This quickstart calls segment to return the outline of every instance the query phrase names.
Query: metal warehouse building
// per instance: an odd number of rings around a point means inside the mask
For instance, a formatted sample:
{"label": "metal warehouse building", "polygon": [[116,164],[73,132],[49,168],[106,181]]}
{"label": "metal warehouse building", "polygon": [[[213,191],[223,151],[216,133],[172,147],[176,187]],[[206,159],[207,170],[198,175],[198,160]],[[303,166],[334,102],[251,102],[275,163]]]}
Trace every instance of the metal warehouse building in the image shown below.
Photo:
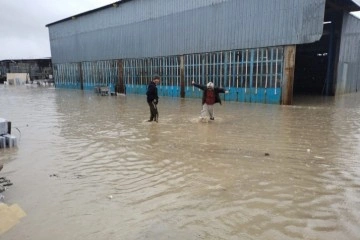
{"label": "metal warehouse building", "polygon": [[140,94],[144,94],[149,80],[155,75],[160,75],[162,80],[159,89],[159,95],[177,97],[200,97],[201,93],[190,85],[192,80],[202,84],[212,80],[216,85],[229,89],[229,94],[221,96],[227,101],[255,102],[281,104],[292,104],[294,94],[313,94],[330,96],[357,91],[360,83],[360,20],[349,13],[353,11],[360,11],[360,6],[354,1],[346,0],[160,0],[122,0],[109,5],[48,24],[54,76],[56,87],[92,90],[97,86],[108,85],[113,91]]}

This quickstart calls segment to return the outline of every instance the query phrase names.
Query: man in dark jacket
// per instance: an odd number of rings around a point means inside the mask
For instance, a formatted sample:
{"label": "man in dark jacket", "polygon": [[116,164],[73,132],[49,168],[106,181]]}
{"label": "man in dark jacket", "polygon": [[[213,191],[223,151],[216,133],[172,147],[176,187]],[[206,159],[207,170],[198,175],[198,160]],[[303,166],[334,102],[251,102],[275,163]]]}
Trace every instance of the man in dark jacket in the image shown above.
{"label": "man in dark jacket", "polygon": [[157,86],[155,85],[159,84],[160,80],[160,78],[159,76],[155,76],[151,82],[149,83],[146,94],[147,96],[147,102],[150,108],[150,120],[149,118],[148,122],[156,121],[157,123],[158,119],[158,113],[157,106],[159,97],[158,96]]}
{"label": "man in dark jacket", "polygon": [[200,118],[203,119],[207,119],[208,114],[210,116],[210,120],[214,120],[214,110],[213,106],[216,102],[217,103],[221,104],[221,100],[219,94],[220,93],[225,93],[229,92],[222,88],[216,87],[213,86],[215,85],[211,82],[207,83],[207,85],[204,85],[196,84],[193,80],[192,85],[202,90],[203,90],[202,105],[203,103],[203,105]]}

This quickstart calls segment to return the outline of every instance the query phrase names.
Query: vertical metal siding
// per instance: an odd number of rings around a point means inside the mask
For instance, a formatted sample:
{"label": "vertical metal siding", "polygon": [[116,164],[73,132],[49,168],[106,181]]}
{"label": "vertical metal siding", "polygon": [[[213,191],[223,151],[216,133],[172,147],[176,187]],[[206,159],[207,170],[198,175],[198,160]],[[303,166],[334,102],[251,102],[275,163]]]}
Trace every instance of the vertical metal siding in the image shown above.
{"label": "vertical metal siding", "polygon": [[360,20],[350,14],[345,13],[343,17],[343,25],[341,37],[340,51],[338,68],[337,79],[336,94],[348,93],[353,92],[357,92],[360,88],[360,24]]}
{"label": "vertical metal siding", "polygon": [[324,16],[325,0],[209,0],[196,0],[192,1],[184,0],[136,0],[80,16],[72,20],[49,25],[49,34],[53,63],[79,62],[116,59],[137,58],[189,54],[228,50],[264,47],[312,42],[319,39],[322,34],[322,24]]}
{"label": "vertical metal siding", "polygon": [[[270,47],[253,49],[224,51],[176,56],[168,56],[153,58],[127,59],[123,60],[123,71],[121,76],[119,76],[119,68],[117,60],[59,64],[54,64],[54,76],[56,87],[61,88],[73,88],[78,89],[91,90],[101,86],[107,86],[114,92],[119,78],[123,79],[126,89],[126,93],[135,94],[145,94],[147,85],[154,75],[160,75],[162,80],[159,89],[159,96],[179,97],[182,89],[185,97],[202,97],[202,91],[194,88],[191,84],[192,81],[204,85],[211,80],[217,86],[226,88],[230,93],[222,96],[223,100],[231,101],[273,103],[279,104],[281,99],[281,83],[283,82],[284,58],[284,47]],[[182,66],[184,70],[183,79],[180,79],[180,70]],[[184,89],[180,88],[184,85]]]}

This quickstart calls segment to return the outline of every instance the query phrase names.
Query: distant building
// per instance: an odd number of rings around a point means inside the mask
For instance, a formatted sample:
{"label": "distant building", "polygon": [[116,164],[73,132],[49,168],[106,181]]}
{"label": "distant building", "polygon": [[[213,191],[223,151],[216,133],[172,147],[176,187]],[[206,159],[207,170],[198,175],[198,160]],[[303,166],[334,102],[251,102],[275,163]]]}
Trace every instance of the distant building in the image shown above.
{"label": "distant building", "polygon": [[360,20],[350,14],[351,11],[360,11],[359,5],[351,0],[195,0],[122,0],[106,6],[73,16],[47,25],[49,32],[55,83],[57,87],[73,88],[89,90],[97,86],[108,85],[113,91],[140,94],[145,94],[146,85],[153,75],[157,74],[161,76],[160,94],[164,96],[181,97],[200,97],[201,93],[190,85],[192,80],[204,84],[211,80],[218,86],[226,87],[231,93],[221,96],[229,101],[255,102],[281,104],[292,104],[294,94],[313,94],[330,96],[350,92],[355,92],[360,84]]}
{"label": "distant building", "polygon": [[6,81],[6,77],[7,73],[28,73],[31,81],[32,80],[43,79],[48,79],[51,74],[52,76],[52,65],[51,58],[44,58],[40,59],[18,59],[4,60],[0,61],[0,83],[3,83],[3,81]]}

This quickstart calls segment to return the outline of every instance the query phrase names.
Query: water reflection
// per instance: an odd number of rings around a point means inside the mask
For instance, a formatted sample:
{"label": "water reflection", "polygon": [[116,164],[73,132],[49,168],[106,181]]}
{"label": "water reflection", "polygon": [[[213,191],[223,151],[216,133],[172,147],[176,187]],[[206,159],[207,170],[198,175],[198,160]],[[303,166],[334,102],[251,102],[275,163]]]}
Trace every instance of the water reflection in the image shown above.
{"label": "water reflection", "polygon": [[35,88],[5,88],[0,86],[1,114],[21,130],[21,142],[18,149],[1,150],[0,161],[5,162],[4,174],[16,184],[6,194],[6,202],[20,204],[28,215],[15,228],[3,235],[4,239],[81,239],[356,239],[360,234],[358,226],[360,215],[358,200],[360,196],[359,157],[359,96],[355,94],[342,97],[311,100],[305,99],[297,100],[294,106],[284,106],[225,102],[215,107],[215,122],[198,123],[198,117],[201,107],[199,99],[161,98],[159,106],[159,123],[147,123],[148,109],[144,96],[133,95],[112,97],[102,97],[89,92]]}

